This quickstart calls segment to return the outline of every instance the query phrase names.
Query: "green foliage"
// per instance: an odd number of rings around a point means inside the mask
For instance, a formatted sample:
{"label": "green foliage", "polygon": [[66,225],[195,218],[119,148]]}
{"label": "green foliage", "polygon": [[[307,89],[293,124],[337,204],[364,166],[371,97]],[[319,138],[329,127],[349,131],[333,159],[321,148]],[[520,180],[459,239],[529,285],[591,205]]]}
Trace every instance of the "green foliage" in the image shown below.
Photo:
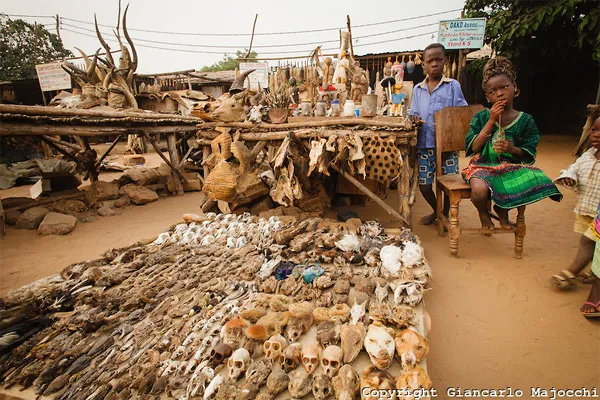
{"label": "green foliage", "polygon": [[466,0],[465,8],[467,17],[483,17],[487,18],[486,33],[486,42],[490,42],[496,51],[514,59],[519,59],[523,54],[534,49],[543,56],[552,56],[561,57],[560,52],[567,53],[577,49],[586,52],[596,61],[600,61],[600,26],[599,22],[600,10],[597,1],[557,0]]}
{"label": "green foliage", "polygon": [[[209,66],[202,67],[201,72],[211,72],[218,71],[235,70],[239,65],[238,57],[245,57],[248,52],[247,49],[242,50],[237,50],[235,58],[225,53],[222,60]],[[248,58],[257,58],[258,54],[254,51],[249,54]]]}
{"label": "green foliage", "polygon": [[0,14],[0,80],[12,80],[36,77],[35,65],[50,62],[72,56],[71,52],[63,47],[63,43],[58,36],[49,32],[41,25],[31,24],[19,19],[13,20],[4,14]]}

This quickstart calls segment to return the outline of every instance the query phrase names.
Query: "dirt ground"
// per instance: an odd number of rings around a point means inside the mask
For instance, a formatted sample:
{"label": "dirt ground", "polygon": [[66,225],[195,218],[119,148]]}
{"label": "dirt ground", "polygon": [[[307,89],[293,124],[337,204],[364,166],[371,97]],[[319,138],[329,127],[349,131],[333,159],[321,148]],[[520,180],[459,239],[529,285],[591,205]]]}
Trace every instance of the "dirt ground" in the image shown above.
{"label": "dirt ground", "polygon": [[[568,264],[576,253],[579,238],[572,230],[575,193],[562,188],[565,197],[561,203],[546,200],[527,207],[526,215],[527,233],[523,260],[513,259],[514,238],[510,235],[485,236],[467,235],[460,239],[458,259],[449,258],[447,237],[438,237],[435,227],[415,224],[414,231],[420,237],[433,272],[432,289],[426,296],[426,305],[433,322],[429,337],[431,350],[428,360],[428,368],[435,388],[442,392],[439,398],[449,398],[445,392],[448,387],[472,388],[519,389],[523,391],[523,398],[530,398],[530,388],[591,388],[600,382],[600,321],[586,320],[578,310],[587,297],[589,286],[580,284],[576,290],[564,293],[553,291],[547,283],[548,278]],[[59,271],[71,263],[97,257],[110,248],[119,247],[157,235],[170,225],[180,220],[182,214],[198,212],[198,193],[187,193],[182,197],[172,196],[142,207],[129,206],[117,217],[98,217],[89,223],[79,223],[74,231],[66,236],[38,236],[36,232],[8,228],[6,238],[0,241],[0,296],[15,288]],[[553,178],[572,162],[570,151],[578,141],[576,137],[542,136],[537,165]],[[353,208],[363,220],[377,218],[389,226],[396,225],[389,216],[375,205]],[[468,200],[461,204],[460,220],[463,226],[475,226],[478,221],[475,210]],[[431,211],[420,196],[414,208],[415,222]],[[27,194],[28,188],[20,187],[0,192],[3,198]],[[115,175],[103,174],[100,179],[111,181]],[[388,200],[393,205],[397,204],[393,193]]]}

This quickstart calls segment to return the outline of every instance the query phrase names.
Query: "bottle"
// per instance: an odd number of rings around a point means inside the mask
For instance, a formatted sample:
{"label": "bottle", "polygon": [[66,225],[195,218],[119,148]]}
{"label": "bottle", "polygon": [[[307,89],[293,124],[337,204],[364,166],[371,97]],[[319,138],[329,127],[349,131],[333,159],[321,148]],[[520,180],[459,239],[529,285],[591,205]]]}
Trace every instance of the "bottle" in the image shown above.
{"label": "bottle", "polygon": [[315,116],[317,116],[322,117],[326,115],[326,105],[325,101],[321,100],[319,100],[316,105],[315,112]]}
{"label": "bottle", "polygon": [[309,101],[303,101],[302,103],[301,112],[302,116],[310,116],[312,115],[312,111],[311,102]]}
{"label": "bottle", "polygon": [[331,108],[332,112],[331,116],[334,117],[339,117],[341,114],[341,109],[340,105],[339,100],[336,99],[331,101]]}
{"label": "bottle", "polygon": [[361,115],[362,109],[362,105],[361,103],[357,103],[355,104],[354,115],[356,117],[360,117]]}
{"label": "bottle", "polygon": [[343,116],[350,117],[354,116],[355,114],[355,105],[353,101],[351,100],[346,100],[344,107]]}

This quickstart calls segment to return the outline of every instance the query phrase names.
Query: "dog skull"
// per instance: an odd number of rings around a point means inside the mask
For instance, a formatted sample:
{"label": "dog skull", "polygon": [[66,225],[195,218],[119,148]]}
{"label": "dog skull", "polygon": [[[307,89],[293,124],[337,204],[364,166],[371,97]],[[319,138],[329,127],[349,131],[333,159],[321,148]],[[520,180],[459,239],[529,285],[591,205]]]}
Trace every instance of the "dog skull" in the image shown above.
{"label": "dog skull", "polygon": [[365,339],[364,346],[369,355],[372,363],[380,370],[386,370],[391,366],[394,356],[395,346],[394,348],[393,329],[374,323],[369,326]]}
{"label": "dog skull", "polygon": [[302,346],[298,343],[293,343],[285,348],[280,358],[280,363],[281,367],[286,373],[294,369],[300,365],[302,357]]}
{"label": "dog skull", "polygon": [[322,356],[321,363],[323,369],[326,375],[333,378],[340,368],[342,364],[343,356],[343,352],[341,348],[337,346],[333,345],[327,347],[324,351]]}
{"label": "dog skull", "polygon": [[247,369],[249,365],[250,361],[250,353],[244,348],[240,348],[233,352],[231,356],[228,360],[227,364],[229,372],[229,377],[234,380],[238,379]]}
{"label": "dog skull", "polygon": [[287,341],[280,333],[275,335],[271,336],[268,340],[264,342],[263,347],[266,357],[274,363],[281,359],[280,357],[287,345]]}
{"label": "dog skull", "polygon": [[319,356],[320,351],[318,345],[309,345],[304,348],[302,352],[302,363],[306,371],[310,374],[314,373],[319,364]]}
{"label": "dog skull", "polygon": [[320,374],[314,375],[312,385],[312,391],[314,398],[318,400],[322,400],[326,399],[331,396],[334,392],[332,384],[331,378],[321,372]]}
{"label": "dog skull", "polygon": [[400,361],[403,367],[407,365],[413,365],[421,361],[428,354],[429,348],[428,340],[416,332],[410,329],[404,329],[396,334],[395,339],[396,356]]}

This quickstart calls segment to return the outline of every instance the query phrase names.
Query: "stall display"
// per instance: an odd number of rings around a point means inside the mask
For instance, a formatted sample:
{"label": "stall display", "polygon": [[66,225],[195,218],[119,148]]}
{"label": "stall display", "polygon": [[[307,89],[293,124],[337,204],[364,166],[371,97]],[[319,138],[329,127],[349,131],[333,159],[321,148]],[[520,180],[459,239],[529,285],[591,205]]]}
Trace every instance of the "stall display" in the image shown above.
{"label": "stall display", "polygon": [[109,251],[102,258],[67,266],[61,274],[41,280],[10,293],[3,301],[0,311],[3,334],[0,376],[6,389],[33,390],[43,398],[65,399],[86,398],[120,399],[159,395],[171,398],[235,399],[322,398],[352,399],[360,397],[359,387],[373,390],[392,388],[409,390],[431,387],[424,361],[429,349],[426,335],[430,325],[421,308],[431,272],[418,238],[408,229],[396,230],[394,236],[375,220],[361,224],[340,223],[314,218],[286,224],[277,218],[259,219],[251,215],[211,214],[183,216],[185,220],[151,241]]}

